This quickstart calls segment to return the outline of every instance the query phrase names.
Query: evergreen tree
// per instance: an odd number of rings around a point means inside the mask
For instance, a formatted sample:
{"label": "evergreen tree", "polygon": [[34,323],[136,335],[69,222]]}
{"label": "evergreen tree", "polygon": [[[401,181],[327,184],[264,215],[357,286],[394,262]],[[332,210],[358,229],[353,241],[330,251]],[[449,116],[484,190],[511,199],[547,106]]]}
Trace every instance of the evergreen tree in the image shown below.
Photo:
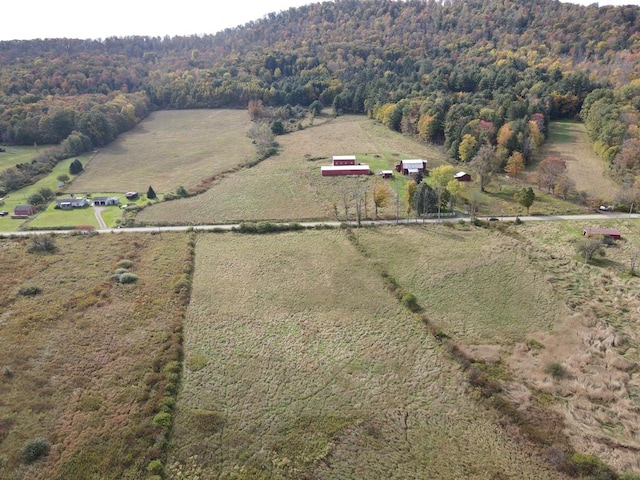
{"label": "evergreen tree", "polygon": [[70,174],[75,175],[76,175],[83,171],[83,166],[81,162],[77,159],[76,159],[70,164],[69,169]]}
{"label": "evergreen tree", "polygon": [[157,198],[157,196],[152,186],[149,186],[147,192],[147,198],[151,200]]}

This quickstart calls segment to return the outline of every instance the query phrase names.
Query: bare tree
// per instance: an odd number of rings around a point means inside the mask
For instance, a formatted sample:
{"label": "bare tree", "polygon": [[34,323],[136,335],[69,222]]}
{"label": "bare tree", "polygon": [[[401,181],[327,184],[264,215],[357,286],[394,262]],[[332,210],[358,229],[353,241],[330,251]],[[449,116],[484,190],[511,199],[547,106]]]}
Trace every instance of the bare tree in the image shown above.
{"label": "bare tree", "polygon": [[489,144],[483,144],[471,161],[470,166],[474,169],[478,176],[480,181],[480,190],[484,192],[487,184],[490,182],[491,176],[497,172],[499,168],[499,159],[496,153],[496,148]]}

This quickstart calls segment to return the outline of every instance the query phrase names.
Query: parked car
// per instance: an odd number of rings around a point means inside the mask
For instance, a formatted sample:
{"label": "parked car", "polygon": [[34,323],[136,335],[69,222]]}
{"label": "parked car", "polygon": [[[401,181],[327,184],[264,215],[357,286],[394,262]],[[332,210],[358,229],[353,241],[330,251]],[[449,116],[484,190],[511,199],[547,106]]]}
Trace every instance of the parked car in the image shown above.
{"label": "parked car", "polygon": [[491,217],[487,220],[491,222],[492,221],[499,221],[499,218],[495,217]]}
{"label": "parked car", "polygon": [[0,217],[3,217],[8,215],[10,213],[7,211],[0,211]]}
{"label": "parked car", "polygon": [[611,205],[607,206],[603,205],[602,204],[599,208],[600,211],[613,211],[613,208],[615,208]]}

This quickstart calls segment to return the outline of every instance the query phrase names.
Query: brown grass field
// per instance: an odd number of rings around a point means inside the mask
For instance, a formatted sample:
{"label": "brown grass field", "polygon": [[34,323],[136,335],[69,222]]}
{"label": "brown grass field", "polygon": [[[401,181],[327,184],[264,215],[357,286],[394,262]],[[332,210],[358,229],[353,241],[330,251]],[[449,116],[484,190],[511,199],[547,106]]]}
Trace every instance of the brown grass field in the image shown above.
{"label": "brown grass field", "polygon": [[[451,362],[417,318],[405,311],[385,288],[371,261],[360,254],[340,231],[311,231],[264,236],[204,235],[198,238],[193,295],[185,325],[185,369],[168,469],[170,478],[287,478],[432,478],[449,479],[530,478],[560,478],[517,437],[498,426],[494,413],[477,404],[469,394],[459,368]],[[376,241],[377,231],[367,232],[367,243]]]}
{"label": "brown grass field", "polygon": [[[147,477],[147,464],[162,454],[162,431],[151,424],[166,397],[170,395],[167,378],[171,363],[180,358],[174,332],[180,329],[186,304],[183,297],[173,291],[173,282],[182,275],[190,260],[187,235],[164,234],[160,235],[113,235],[56,237],[57,252],[50,254],[27,253],[29,238],[0,240],[0,369],[0,479],[138,479]],[[39,437],[47,438],[51,446],[49,455],[30,465],[20,462],[20,453],[25,443]],[[114,282],[110,277],[124,258],[132,263],[129,270],[139,277],[136,283],[127,285]],[[37,295],[20,294],[28,286],[41,289]]]}
{"label": "brown grass field", "polygon": [[539,155],[541,159],[548,157],[559,157],[566,161],[568,175],[575,181],[577,190],[588,192],[590,196],[596,200],[600,200],[608,204],[613,202],[614,197],[619,188],[616,183],[606,175],[606,162],[595,154],[589,140],[584,124],[576,122],[564,121],[550,122],[549,129],[549,137],[543,146]]}
{"label": "brown grass field", "polygon": [[118,192],[137,191],[143,194],[151,184],[157,194],[169,193],[180,186],[194,188],[203,180],[254,159],[255,151],[250,139],[246,135],[250,124],[248,112],[240,110],[194,110],[188,112],[165,111],[155,112],[146,120],[102,150],[86,166],[86,171],[73,181],[73,189],[77,192]]}

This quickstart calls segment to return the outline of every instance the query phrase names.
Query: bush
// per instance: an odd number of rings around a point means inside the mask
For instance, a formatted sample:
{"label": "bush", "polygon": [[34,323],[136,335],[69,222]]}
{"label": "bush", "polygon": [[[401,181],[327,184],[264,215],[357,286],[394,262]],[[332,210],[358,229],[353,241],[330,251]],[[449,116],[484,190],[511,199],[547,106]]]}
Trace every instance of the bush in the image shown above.
{"label": "bush", "polygon": [[26,442],[21,451],[21,456],[22,462],[26,464],[30,464],[49,453],[50,446],[50,442],[45,438],[40,437]]}
{"label": "bush", "polygon": [[120,268],[128,269],[134,266],[132,261],[127,259],[122,259],[124,260],[120,260],[117,265]]}
{"label": "bush", "polygon": [[615,478],[611,468],[607,466],[604,462],[594,455],[588,455],[580,453],[574,453],[571,457],[571,463],[575,466],[577,475],[590,478],[594,480],[612,480]]}
{"label": "bush", "polygon": [[416,312],[420,311],[420,307],[415,296],[411,293],[407,293],[402,296],[401,303],[412,312]]}
{"label": "bush", "polygon": [[24,287],[20,288],[18,293],[23,296],[34,296],[42,292],[41,288],[40,288],[36,286],[26,286],[28,287]]}
{"label": "bush", "polygon": [[154,416],[152,423],[154,427],[159,428],[170,428],[172,421],[172,414],[168,412],[160,412]]}
{"label": "bush", "polygon": [[566,375],[566,371],[563,365],[558,362],[551,362],[546,365],[545,369],[545,373],[550,375],[556,379],[564,377]]}
{"label": "bush", "polygon": [[31,242],[28,248],[28,253],[52,253],[56,251],[56,244],[55,239],[52,235],[48,235],[36,234],[31,237]]}
{"label": "bush", "polygon": [[157,460],[153,460],[147,465],[146,470],[150,473],[154,474],[158,474],[162,473],[164,467],[161,461],[156,459]]}
{"label": "bush", "polygon": [[118,271],[117,270],[114,274],[112,278],[118,282],[118,283],[125,284],[135,283],[138,279],[138,276],[125,270],[124,272],[118,273]]}

